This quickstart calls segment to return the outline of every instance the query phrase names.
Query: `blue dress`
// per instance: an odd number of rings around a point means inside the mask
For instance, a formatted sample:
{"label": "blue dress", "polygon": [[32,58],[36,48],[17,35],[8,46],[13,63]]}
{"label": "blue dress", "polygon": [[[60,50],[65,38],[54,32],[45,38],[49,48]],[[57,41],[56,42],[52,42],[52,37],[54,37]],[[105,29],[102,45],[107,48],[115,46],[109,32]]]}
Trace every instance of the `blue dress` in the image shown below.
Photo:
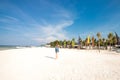
{"label": "blue dress", "polygon": [[59,48],[57,47],[55,47],[55,52],[58,53],[59,52]]}

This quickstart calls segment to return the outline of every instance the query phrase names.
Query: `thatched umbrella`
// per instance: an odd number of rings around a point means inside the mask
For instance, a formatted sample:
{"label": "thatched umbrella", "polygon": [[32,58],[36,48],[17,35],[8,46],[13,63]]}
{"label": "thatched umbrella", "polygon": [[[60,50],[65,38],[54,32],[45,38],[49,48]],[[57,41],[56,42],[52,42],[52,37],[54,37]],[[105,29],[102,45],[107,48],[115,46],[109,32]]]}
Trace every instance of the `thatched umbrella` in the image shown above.
{"label": "thatched umbrella", "polygon": [[82,40],[80,36],[79,35],[78,41],[78,45],[79,47],[77,48],[80,48],[82,44],[82,42],[81,44]]}
{"label": "thatched umbrella", "polygon": [[92,47],[94,47],[94,35],[92,38]]}

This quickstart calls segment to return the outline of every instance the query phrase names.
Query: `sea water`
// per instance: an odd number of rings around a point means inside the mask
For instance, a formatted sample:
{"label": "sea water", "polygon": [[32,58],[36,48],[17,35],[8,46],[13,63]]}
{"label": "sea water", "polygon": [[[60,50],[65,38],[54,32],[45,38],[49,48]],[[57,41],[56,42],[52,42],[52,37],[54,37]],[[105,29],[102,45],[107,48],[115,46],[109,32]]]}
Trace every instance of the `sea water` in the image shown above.
{"label": "sea water", "polygon": [[4,50],[15,49],[27,48],[40,47],[42,46],[24,46],[12,45],[0,45],[0,51]]}
{"label": "sea water", "polygon": [[3,50],[16,49],[17,49],[17,46],[13,45],[0,45],[0,51]]}

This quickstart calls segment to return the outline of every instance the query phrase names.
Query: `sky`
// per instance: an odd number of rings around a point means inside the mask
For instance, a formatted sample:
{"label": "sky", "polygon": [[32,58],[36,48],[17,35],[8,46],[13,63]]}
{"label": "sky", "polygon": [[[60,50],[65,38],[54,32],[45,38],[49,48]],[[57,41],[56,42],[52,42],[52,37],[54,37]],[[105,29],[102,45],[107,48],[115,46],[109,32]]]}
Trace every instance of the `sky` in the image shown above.
{"label": "sky", "polygon": [[0,45],[39,45],[43,44],[48,43],[55,40],[70,40],[73,38],[77,39],[79,35],[82,39],[85,39],[88,35],[96,37],[97,32],[100,32],[102,36],[103,37],[107,38],[108,33],[111,32],[116,32],[120,37],[120,0],[0,0]]}

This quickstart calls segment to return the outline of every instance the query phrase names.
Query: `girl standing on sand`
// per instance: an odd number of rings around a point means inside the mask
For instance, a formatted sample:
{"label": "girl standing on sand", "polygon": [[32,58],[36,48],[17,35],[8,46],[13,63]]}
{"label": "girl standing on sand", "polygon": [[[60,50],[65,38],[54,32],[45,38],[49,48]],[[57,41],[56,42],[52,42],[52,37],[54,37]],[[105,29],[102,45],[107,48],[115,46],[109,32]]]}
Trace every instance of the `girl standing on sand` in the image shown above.
{"label": "girl standing on sand", "polygon": [[56,60],[58,58],[59,46],[58,42],[57,44],[56,42],[55,50],[56,56]]}

